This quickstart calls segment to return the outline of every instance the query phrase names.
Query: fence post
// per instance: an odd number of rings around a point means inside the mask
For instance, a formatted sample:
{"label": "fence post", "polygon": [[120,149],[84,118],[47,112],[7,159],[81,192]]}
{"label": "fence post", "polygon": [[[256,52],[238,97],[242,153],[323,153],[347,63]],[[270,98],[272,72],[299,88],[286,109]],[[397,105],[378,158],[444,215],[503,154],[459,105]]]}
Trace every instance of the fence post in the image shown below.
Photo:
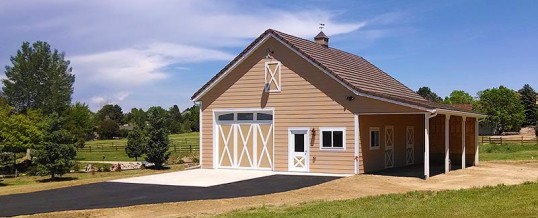
{"label": "fence post", "polygon": [[176,152],[176,143],[172,142],[174,148],[174,152]]}
{"label": "fence post", "polygon": [[503,145],[503,137],[501,135],[500,140],[500,144]]}
{"label": "fence post", "polygon": [[521,136],[521,144],[523,147],[523,136]]}
{"label": "fence post", "polygon": [[91,146],[90,144],[89,148],[90,154],[92,151]]}
{"label": "fence post", "polygon": [[191,154],[192,152],[192,144],[189,144],[189,148]]}

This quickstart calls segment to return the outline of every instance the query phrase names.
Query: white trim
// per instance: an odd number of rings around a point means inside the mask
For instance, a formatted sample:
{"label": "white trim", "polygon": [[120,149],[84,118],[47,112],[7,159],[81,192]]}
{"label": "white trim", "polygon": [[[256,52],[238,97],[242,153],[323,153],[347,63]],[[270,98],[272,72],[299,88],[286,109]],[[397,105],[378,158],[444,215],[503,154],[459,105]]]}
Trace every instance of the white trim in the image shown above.
{"label": "white trim", "polygon": [[[275,166],[274,161],[274,151],[275,147],[274,138],[274,123],[275,117],[273,108],[220,108],[212,110],[213,116],[213,168],[218,169],[241,169],[264,170],[270,170],[274,171]],[[252,131],[253,135],[252,135],[254,143],[258,146],[257,139],[257,134],[260,134],[261,130],[260,125],[270,125],[269,134],[272,134],[273,148],[272,147],[273,152],[271,156],[265,144],[261,154],[257,154],[257,147],[251,148],[256,150],[252,154],[257,156],[251,158],[251,167],[241,167],[237,158],[242,159],[242,153],[240,157],[237,153],[238,151],[238,136],[242,137],[244,136],[237,133],[240,124],[251,124]],[[233,160],[230,160],[232,166],[220,166],[220,158],[218,157],[219,149],[219,134],[218,130],[220,125],[230,125],[230,131],[236,131],[233,135],[234,139],[234,144],[233,142],[234,149]],[[254,113],[253,120],[238,121],[236,120],[237,114],[243,112],[250,112]],[[234,113],[234,121],[218,121],[217,116],[224,113]],[[273,120],[262,120],[258,121],[256,115],[259,112],[271,113],[273,116]],[[261,159],[262,161],[261,155],[269,159],[270,168],[260,167]],[[262,143],[269,141],[269,138],[262,138]],[[244,144],[244,139],[241,140]],[[229,152],[228,150],[229,155],[233,155]]]}
{"label": "white trim", "polygon": [[[415,156],[415,135],[414,126],[406,126],[406,165],[410,165],[414,164]],[[408,152],[407,149],[412,149],[410,150],[411,154],[411,158],[409,159],[407,152]],[[408,142],[412,141],[411,142],[411,143]],[[410,139],[411,137],[411,141]]]}
{"label": "white trim", "polygon": [[[265,62],[264,69],[265,67],[265,83],[266,85],[264,91],[270,93],[276,93],[281,92],[282,89],[281,84],[281,66],[282,66],[280,61],[268,61],[270,62]],[[277,66],[275,69],[276,72],[272,72],[269,66],[269,65],[274,64],[275,62]],[[275,91],[270,89],[271,83],[274,81],[276,87]],[[267,82],[268,71],[270,76],[270,80],[268,81]],[[275,76],[275,75],[278,76],[278,82]]]}
{"label": "white trim", "polygon": [[479,140],[479,122],[478,118],[475,118],[475,158],[474,164],[475,166],[479,164],[479,146],[480,148]]}
{"label": "white trim", "polygon": [[395,141],[394,133],[395,135],[394,126],[390,125],[388,125],[384,127],[385,139],[384,160],[385,158],[385,168],[393,168],[394,166],[394,147]]}
{"label": "white trim", "polygon": [[218,143],[220,139],[218,137],[217,127],[218,128],[216,121],[215,111],[213,109],[212,111],[212,118],[213,120],[212,124],[213,128],[213,136],[212,140],[213,148],[212,154],[213,158],[213,169],[217,169],[218,167],[218,163],[217,159],[218,155]]}
{"label": "white trim", "polygon": [[354,115],[354,174],[359,174],[360,170],[359,169],[359,155],[360,137],[360,133],[359,116],[356,112]]}
{"label": "white trim", "polygon": [[429,141],[429,119],[432,117],[434,117],[430,114],[426,113],[424,116],[424,142],[425,146],[424,151],[424,175],[425,179],[428,179],[430,176],[430,169],[429,162],[430,164],[429,157],[430,144]]}
{"label": "white trim", "polygon": [[[269,34],[264,37],[250,49],[234,64],[223,73],[223,74],[216,78],[216,80],[209,84],[209,86],[205,88],[205,89],[192,99],[193,101],[197,101],[210,90],[233,70],[239,65],[254,51],[272,36],[272,34]],[[273,36],[273,38],[277,38],[275,37]]]}
{"label": "white trim", "polygon": [[[346,149],[346,128],[344,127],[319,127],[319,139],[320,137],[319,144],[319,149],[322,151],[345,151]],[[323,147],[323,131],[328,131],[332,132],[337,131],[342,131],[343,139],[343,144],[341,148],[337,147],[334,147],[334,136],[332,136],[332,140],[333,139],[331,143],[332,147]]]}
{"label": "white trim", "polygon": [[[370,150],[379,150],[381,146],[380,127],[370,127],[369,130],[369,146]],[[374,147],[372,147],[372,133],[373,131],[377,131],[378,133],[378,137],[379,135],[378,140],[379,140],[378,142],[378,146]]]}
{"label": "white trim", "polygon": [[488,116],[486,115],[479,114],[467,112],[456,111],[444,109],[436,109],[436,111],[440,114],[445,114],[460,116],[479,118],[484,118]]}
{"label": "white trim", "polygon": [[461,162],[462,166],[462,169],[465,169],[466,165],[466,117],[464,116],[462,116],[462,125],[461,129],[462,135],[462,158]]}
{"label": "white trim", "polygon": [[199,164],[201,168],[203,163],[202,153],[203,145],[202,147],[203,135],[203,117],[202,102],[199,102],[199,138]]}
{"label": "white trim", "polygon": [[[310,163],[309,165],[310,159],[310,128],[308,127],[289,127],[288,130],[288,171],[293,172],[309,172],[310,170]],[[304,165],[302,169],[295,166],[294,161],[296,157],[295,155],[295,151],[294,140],[292,131],[303,131],[305,132],[304,147]]]}
{"label": "white trim", "polygon": [[445,158],[444,163],[445,173],[448,173],[450,170],[450,127],[450,119],[451,115],[447,114],[446,116],[445,114],[445,124],[444,131],[445,129],[444,136],[445,136],[444,140],[445,148]]}

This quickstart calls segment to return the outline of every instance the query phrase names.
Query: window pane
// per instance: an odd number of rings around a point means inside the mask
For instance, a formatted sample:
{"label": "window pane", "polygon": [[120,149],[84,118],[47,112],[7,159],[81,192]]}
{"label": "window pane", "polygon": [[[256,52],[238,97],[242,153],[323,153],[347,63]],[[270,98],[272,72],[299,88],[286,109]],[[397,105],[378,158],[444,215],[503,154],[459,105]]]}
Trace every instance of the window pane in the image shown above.
{"label": "window pane", "polygon": [[379,131],[371,131],[371,147],[375,147],[379,146]]}
{"label": "window pane", "polygon": [[332,147],[332,132],[330,131],[322,131],[322,147],[328,147],[328,148]]}
{"label": "window pane", "polygon": [[333,131],[333,147],[335,147],[342,148],[343,146],[343,131]]}
{"label": "window pane", "polygon": [[257,120],[273,120],[273,116],[271,114],[263,113],[257,113]]}
{"label": "window pane", "polygon": [[240,120],[253,120],[253,113],[238,113],[237,115],[237,119]]}
{"label": "window pane", "polygon": [[305,134],[294,134],[295,140],[294,138],[295,144],[294,143],[295,148],[295,152],[304,152],[305,147],[304,143],[305,139],[304,140]]}
{"label": "window pane", "polygon": [[218,120],[221,121],[233,121],[234,119],[234,114],[232,113],[228,113],[230,114],[225,114],[218,116]]}

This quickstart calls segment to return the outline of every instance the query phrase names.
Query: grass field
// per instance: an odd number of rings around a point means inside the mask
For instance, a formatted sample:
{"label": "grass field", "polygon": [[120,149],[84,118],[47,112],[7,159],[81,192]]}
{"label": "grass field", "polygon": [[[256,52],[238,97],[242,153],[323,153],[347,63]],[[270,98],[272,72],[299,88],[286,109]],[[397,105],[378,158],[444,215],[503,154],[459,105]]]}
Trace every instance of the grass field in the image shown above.
{"label": "grass field", "polygon": [[511,186],[499,185],[499,186],[452,191],[430,192],[413,192],[402,194],[394,194],[339,201],[317,202],[308,203],[292,207],[263,207],[237,211],[220,216],[223,217],[535,217],[538,213],[538,182]]}
{"label": "grass field", "polygon": [[[125,151],[126,139],[117,139],[115,140],[98,140],[90,141],[86,142],[84,149],[77,149],[77,155],[76,160],[81,161],[135,161],[135,158],[130,158],[126,155]],[[171,146],[170,150],[174,152],[185,151],[192,149],[194,151],[198,151],[199,147],[199,141],[198,139],[199,135],[196,131],[195,133],[175,134],[170,135]],[[139,161],[145,158],[138,158]]]}
{"label": "grass field", "polygon": [[504,145],[496,144],[484,144],[480,146],[480,160],[488,161],[489,160],[538,160],[538,144],[502,144]]}
{"label": "grass field", "polygon": [[25,175],[13,178],[3,178],[3,180],[0,184],[0,195],[14,194],[45,190],[49,189],[66,187],[85,184],[105,181],[115,179],[137,176],[155,174],[176,171],[185,169],[183,165],[170,165],[168,169],[164,170],[141,169],[135,170],[126,170],[119,172],[95,172],[95,174],[81,172],[73,173],[68,173],[64,175],[56,181],[52,182],[49,182],[50,176],[25,176]]}

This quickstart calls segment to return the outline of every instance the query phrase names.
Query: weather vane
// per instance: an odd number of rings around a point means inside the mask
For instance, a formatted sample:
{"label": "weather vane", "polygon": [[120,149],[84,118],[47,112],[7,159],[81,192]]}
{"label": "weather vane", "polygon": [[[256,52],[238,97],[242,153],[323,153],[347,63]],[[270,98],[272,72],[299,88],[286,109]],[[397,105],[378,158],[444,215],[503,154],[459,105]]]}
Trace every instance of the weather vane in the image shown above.
{"label": "weather vane", "polygon": [[326,25],[324,23],[320,23],[319,29],[320,29],[321,32],[324,27]]}

